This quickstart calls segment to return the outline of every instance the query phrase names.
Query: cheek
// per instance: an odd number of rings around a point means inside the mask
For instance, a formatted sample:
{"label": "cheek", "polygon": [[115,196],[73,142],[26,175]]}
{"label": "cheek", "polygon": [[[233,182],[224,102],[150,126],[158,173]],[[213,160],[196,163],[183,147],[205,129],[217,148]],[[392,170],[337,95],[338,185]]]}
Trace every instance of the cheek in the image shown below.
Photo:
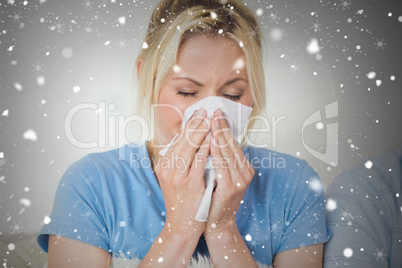
{"label": "cheek", "polygon": [[241,102],[242,105],[246,105],[247,106],[252,107],[254,103],[253,100],[251,93],[243,97],[243,100]]}
{"label": "cheek", "polygon": [[161,89],[161,93],[159,97],[159,103],[155,107],[155,111],[156,127],[167,134],[174,135],[181,129],[181,125],[184,112],[187,107],[187,105],[181,101],[179,96],[174,93],[169,93],[165,90]]}

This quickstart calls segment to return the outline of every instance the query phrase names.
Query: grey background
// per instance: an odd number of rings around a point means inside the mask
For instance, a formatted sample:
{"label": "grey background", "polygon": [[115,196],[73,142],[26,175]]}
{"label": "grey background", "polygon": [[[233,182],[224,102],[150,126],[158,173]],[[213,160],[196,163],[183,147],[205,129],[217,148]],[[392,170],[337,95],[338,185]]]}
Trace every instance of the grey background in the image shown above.
{"label": "grey background", "polygon": [[[103,102],[116,105],[115,111],[105,110],[107,118],[130,115],[134,112],[135,94],[134,66],[151,12],[157,1],[52,1],[48,0],[1,1],[0,8],[0,242],[5,243],[12,237],[40,231],[45,216],[50,214],[57,184],[65,169],[75,161],[88,153],[115,148],[119,145],[108,142],[104,148],[82,149],[73,145],[65,135],[65,118],[70,109],[79,104]],[[367,0],[321,1],[278,0],[274,1],[245,1],[251,9],[259,14],[258,18],[265,38],[265,54],[264,59],[269,97],[267,111],[269,118],[285,116],[277,125],[275,145],[273,141],[273,132],[258,135],[255,141],[270,148],[306,159],[316,169],[326,187],[338,173],[402,143],[401,119],[402,111],[402,55],[402,14],[401,1],[386,0],[382,1]],[[338,100],[339,116],[330,122],[338,124],[338,165],[333,167],[312,156],[302,144],[301,127],[309,115]],[[89,142],[98,138],[98,114],[88,109],[76,113],[71,128],[77,140]],[[320,131],[314,125],[305,129],[306,144],[318,151],[325,153],[326,121]],[[134,142],[139,140],[138,125],[130,123],[125,130],[127,140]],[[312,38],[317,38],[320,48],[319,55],[309,53],[306,48]],[[24,133],[31,128],[36,134],[37,140],[25,139]],[[375,72],[375,79],[368,79],[369,72]],[[106,133],[108,140],[114,138]],[[79,85],[80,91],[73,91]]]}

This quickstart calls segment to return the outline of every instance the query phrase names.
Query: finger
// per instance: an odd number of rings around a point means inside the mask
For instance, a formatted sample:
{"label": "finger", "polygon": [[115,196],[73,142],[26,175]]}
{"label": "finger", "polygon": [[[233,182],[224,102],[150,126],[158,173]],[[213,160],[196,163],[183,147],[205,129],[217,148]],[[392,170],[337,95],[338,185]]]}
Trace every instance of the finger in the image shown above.
{"label": "finger", "polygon": [[211,135],[212,134],[208,133],[203,142],[201,147],[200,148],[197,152],[192,163],[190,173],[195,177],[199,178],[203,178],[203,176],[206,164],[207,159],[209,155],[210,148],[209,147],[211,140]]}
{"label": "finger", "polygon": [[229,182],[231,186],[232,183],[230,178],[230,174],[227,167],[224,162],[219,145],[219,141],[214,136],[211,141],[210,150],[212,159],[212,163],[215,170],[216,177],[218,185],[218,187],[222,187],[226,188],[229,184]]}
{"label": "finger", "polygon": [[[216,118],[217,116],[219,126],[222,130],[222,132],[224,136],[227,141],[230,141],[230,137],[231,135],[229,127],[227,124],[226,118],[227,118],[223,113],[223,111],[219,108],[216,112]],[[215,113],[214,114],[215,116]]]}
{"label": "finger", "polygon": [[[224,134],[218,129],[217,125],[221,125],[213,122],[211,130],[215,132],[215,138],[219,144],[220,153],[228,168],[231,180],[233,184],[239,187],[243,185],[248,185],[252,178],[255,172],[248,161],[245,157],[243,152],[236,142],[231,134],[229,132],[229,138],[232,142],[228,142],[225,138]],[[216,116],[213,120],[217,120]]]}
{"label": "finger", "polygon": [[203,123],[206,117],[206,111],[203,109],[197,110],[189,120],[183,129],[181,129],[174,145],[169,148],[168,152],[170,153],[174,152],[176,154],[183,153],[182,149],[187,146],[191,138],[191,144],[194,148],[191,151],[188,147],[185,151],[192,153],[193,156],[199,147],[208,132],[208,124],[204,125]]}
{"label": "finger", "polygon": [[208,134],[210,125],[209,121],[206,117],[207,113],[204,108],[201,113],[199,123],[194,122],[189,126],[186,125],[184,133],[185,134],[184,138],[183,143],[180,149],[180,155],[191,157],[188,159],[192,162],[196,152],[202,147],[204,149],[208,149],[210,144],[202,144]]}

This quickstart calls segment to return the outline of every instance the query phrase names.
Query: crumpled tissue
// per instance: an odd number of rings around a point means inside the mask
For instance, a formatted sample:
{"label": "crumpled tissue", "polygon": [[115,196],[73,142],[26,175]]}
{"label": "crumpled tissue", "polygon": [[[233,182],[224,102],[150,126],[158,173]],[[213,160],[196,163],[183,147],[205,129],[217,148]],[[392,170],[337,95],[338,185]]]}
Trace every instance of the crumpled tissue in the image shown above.
{"label": "crumpled tissue", "polygon": [[[185,110],[182,125],[182,130],[197,109],[204,108],[207,112],[207,118],[212,119],[215,111],[220,108],[232,135],[235,140],[239,143],[241,142],[242,135],[248,119],[252,111],[251,107],[220,97],[211,96],[201,100],[189,107]],[[206,189],[199,208],[195,217],[195,221],[203,222],[207,221],[210,207],[212,194],[213,190],[216,185],[216,177],[214,169],[211,162],[211,156],[208,156],[204,173],[204,178]],[[164,156],[179,134],[175,134],[177,135],[170,141],[168,145],[161,150],[160,155]]]}

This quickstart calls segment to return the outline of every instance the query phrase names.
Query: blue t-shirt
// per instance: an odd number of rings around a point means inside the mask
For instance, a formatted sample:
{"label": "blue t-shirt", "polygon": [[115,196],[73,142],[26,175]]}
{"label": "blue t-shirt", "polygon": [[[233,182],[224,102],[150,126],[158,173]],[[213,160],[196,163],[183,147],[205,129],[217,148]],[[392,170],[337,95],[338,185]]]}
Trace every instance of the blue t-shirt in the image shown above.
{"label": "blue t-shirt", "polygon": [[[44,225],[38,237],[38,242],[42,249],[47,252],[49,234],[54,234],[78,240],[98,247],[110,252],[111,255],[124,255],[143,259],[164,226],[165,220],[165,207],[162,192],[154,175],[145,143],[128,144],[121,148],[101,153],[92,153],[74,163],[65,173],[59,183],[50,222]],[[238,228],[255,260],[261,263],[270,264],[277,253],[294,248],[323,243],[329,240],[331,234],[325,223],[325,207],[323,189],[320,179],[311,167],[303,160],[287,155],[261,148],[245,147],[242,151],[255,170],[255,175],[246,192],[236,218]],[[201,237],[195,253],[208,254],[205,238]]]}

